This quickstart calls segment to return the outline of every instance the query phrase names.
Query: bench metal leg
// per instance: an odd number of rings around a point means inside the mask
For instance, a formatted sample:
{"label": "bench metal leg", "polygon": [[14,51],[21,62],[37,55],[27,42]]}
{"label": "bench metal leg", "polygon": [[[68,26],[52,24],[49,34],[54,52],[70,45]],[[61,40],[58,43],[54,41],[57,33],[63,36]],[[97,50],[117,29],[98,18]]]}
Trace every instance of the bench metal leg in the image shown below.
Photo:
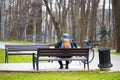
{"label": "bench metal leg", "polygon": [[8,63],[8,56],[5,56],[5,63]]}
{"label": "bench metal leg", "polygon": [[86,69],[85,59],[84,62],[84,69]]}
{"label": "bench metal leg", "polygon": [[35,53],[33,53],[32,58],[33,66],[34,71],[35,69]]}
{"label": "bench metal leg", "polygon": [[38,60],[37,62],[36,60],[36,69],[39,70]]}
{"label": "bench metal leg", "polygon": [[8,55],[6,51],[5,58],[5,63],[8,63]]}
{"label": "bench metal leg", "polygon": [[87,65],[89,71],[89,62],[87,62]]}
{"label": "bench metal leg", "polygon": [[89,60],[87,60],[87,67],[89,71]]}
{"label": "bench metal leg", "polygon": [[87,65],[86,62],[85,60],[84,62],[84,69],[86,69],[86,68],[86,64],[88,69],[89,71],[89,62],[87,60]]}
{"label": "bench metal leg", "polygon": [[36,60],[36,69],[39,70],[39,57],[37,57]]}

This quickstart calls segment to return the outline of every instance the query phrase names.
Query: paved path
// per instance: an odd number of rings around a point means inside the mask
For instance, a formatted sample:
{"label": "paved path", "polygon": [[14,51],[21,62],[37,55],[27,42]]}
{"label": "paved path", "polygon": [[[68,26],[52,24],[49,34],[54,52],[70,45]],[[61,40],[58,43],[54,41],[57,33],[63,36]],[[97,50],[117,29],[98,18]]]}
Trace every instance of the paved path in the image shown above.
{"label": "paved path", "polygon": [[[39,63],[40,67],[39,65],[39,71],[78,71],[85,70],[83,68],[83,64],[82,63],[77,61],[73,61],[71,64],[70,62],[69,69],[65,70],[67,69],[63,69],[61,70],[57,68],[59,68],[59,64],[55,61],[53,63],[49,62],[41,62]],[[29,63],[0,63],[0,71],[34,71],[36,70],[33,70],[32,63],[33,62]],[[120,71],[120,61],[119,63],[120,59],[120,56],[115,55],[111,55],[111,62],[113,65],[113,66],[110,71]],[[98,68],[99,60],[98,53],[95,53],[95,58],[94,59],[90,64],[90,70],[95,70],[100,68]],[[0,48],[1,46],[3,50],[4,48],[4,44],[5,44],[7,43],[2,44],[1,42],[0,44]]]}

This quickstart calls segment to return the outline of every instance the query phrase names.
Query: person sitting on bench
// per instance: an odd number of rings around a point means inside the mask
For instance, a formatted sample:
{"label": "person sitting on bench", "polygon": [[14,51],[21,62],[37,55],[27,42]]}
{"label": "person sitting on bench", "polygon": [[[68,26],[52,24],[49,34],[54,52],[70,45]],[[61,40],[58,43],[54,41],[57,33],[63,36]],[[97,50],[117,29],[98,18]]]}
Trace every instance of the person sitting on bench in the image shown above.
{"label": "person sitting on bench", "polygon": [[[61,40],[60,40],[55,44],[55,48],[75,48],[73,47],[77,48],[77,46],[75,42],[71,39],[70,38],[68,33],[64,33]],[[59,65],[60,65],[59,69],[63,69],[63,65],[62,61],[58,61]],[[68,67],[69,63],[68,59],[66,62],[65,60],[66,64],[65,69],[66,69],[70,68]],[[64,56],[66,57],[58,56],[61,58],[69,58],[73,56]]]}

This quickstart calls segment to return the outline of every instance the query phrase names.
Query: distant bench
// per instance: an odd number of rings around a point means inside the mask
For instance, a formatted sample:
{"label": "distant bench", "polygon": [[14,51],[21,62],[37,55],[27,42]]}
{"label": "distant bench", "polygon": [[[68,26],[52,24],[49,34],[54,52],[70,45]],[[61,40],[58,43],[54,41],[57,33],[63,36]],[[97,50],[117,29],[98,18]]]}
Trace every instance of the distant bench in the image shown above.
{"label": "distant bench", "polygon": [[[87,67],[89,71],[89,61],[88,63],[89,59],[88,61],[89,57],[88,59],[89,53],[89,49],[87,48],[67,48],[69,49],[61,48],[38,48],[37,52],[37,56],[34,52],[33,57],[33,68],[34,70],[36,65],[36,70],[39,70],[39,61],[56,61],[60,60],[65,61],[65,60],[78,61],[82,61],[80,60],[85,61],[87,62]],[[73,57],[69,58],[65,58],[55,57],[57,56],[75,56]],[[86,64],[84,62],[84,70],[86,68]]]}
{"label": "distant bench", "polygon": [[8,56],[17,55],[33,55],[33,53],[37,52],[37,49],[40,48],[49,48],[49,44],[8,44],[10,45],[5,45],[5,63],[8,63]]}

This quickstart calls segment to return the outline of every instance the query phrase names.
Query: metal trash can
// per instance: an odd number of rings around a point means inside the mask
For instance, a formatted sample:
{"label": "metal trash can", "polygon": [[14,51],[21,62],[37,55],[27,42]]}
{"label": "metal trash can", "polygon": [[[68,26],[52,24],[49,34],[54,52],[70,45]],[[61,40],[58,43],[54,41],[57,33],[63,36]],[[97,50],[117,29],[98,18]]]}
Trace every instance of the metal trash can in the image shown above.
{"label": "metal trash can", "polygon": [[111,63],[110,50],[109,48],[100,48],[98,49],[99,55],[99,62],[98,67],[102,70],[109,70],[113,65]]}

